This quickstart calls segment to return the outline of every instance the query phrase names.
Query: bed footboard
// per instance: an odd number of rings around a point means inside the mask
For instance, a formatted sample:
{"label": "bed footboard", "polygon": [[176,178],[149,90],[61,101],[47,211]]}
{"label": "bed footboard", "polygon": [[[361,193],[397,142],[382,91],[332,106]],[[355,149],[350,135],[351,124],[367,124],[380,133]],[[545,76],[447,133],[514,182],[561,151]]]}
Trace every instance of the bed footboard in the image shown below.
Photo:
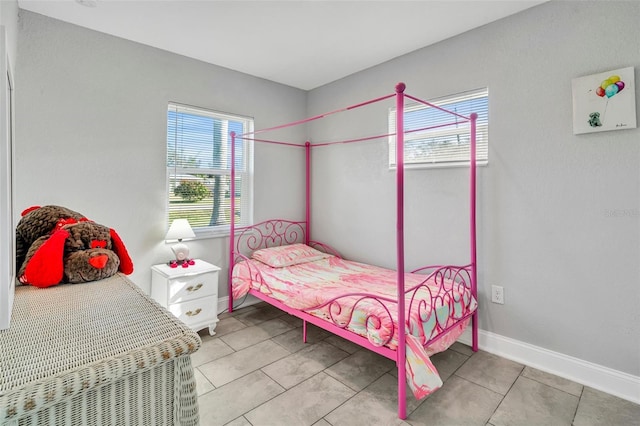
{"label": "bed footboard", "polygon": [[[420,330],[432,329],[431,335],[424,335],[424,345],[429,347],[436,348],[436,343],[446,335],[448,331],[462,322],[468,320],[477,309],[477,302],[474,297],[474,283],[472,277],[472,265],[457,266],[453,265],[440,265],[438,266],[427,266],[412,271],[413,274],[423,274],[427,277],[419,284],[406,289],[408,332],[415,336],[419,336]],[[438,352],[445,349],[449,345],[440,345],[442,349],[433,351]]]}
{"label": "bed footboard", "polygon": [[[424,347],[433,348],[433,353],[444,350],[449,346],[445,344],[435,345],[452,329],[470,318],[477,308],[477,302],[472,296],[471,265],[461,266],[448,265],[421,268],[411,273],[423,273],[426,277],[418,284],[413,285],[405,290],[406,322],[405,330],[420,340]],[[363,292],[354,292],[343,294],[302,311],[323,317],[337,327],[351,330],[366,337],[375,346],[387,346],[394,348],[398,345],[394,339],[399,327],[397,323],[398,302],[396,298]],[[262,291],[269,286],[263,280]]]}

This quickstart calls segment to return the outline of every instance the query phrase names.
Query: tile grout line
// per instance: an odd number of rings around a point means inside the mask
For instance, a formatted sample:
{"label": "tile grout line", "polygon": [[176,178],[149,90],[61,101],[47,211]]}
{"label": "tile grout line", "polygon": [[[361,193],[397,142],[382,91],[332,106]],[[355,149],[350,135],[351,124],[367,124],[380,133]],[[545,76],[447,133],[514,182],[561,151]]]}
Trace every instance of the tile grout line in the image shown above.
{"label": "tile grout line", "polygon": [[490,423],[492,417],[493,417],[504,401],[504,400],[509,393],[513,388],[519,377],[521,377],[526,367],[524,364],[518,375],[509,388],[502,397],[500,401],[494,410],[489,417],[486,422]]}
{"label": "tile grout line", "polygon": [[[323,373],[328,376],[331,377],[322,370],[322,371],[319,372],[302,381],[291,388],[287,389],[285,388],[276,381],[270,377],[270,376],[263,372],[263,373],[277,384],[285,390],[281,393],[276,395],[260,404],[258,406],[254,407],[248,411],[244,412],[241,416],[244,416],[250,412],[266,404],[276,398],[280,396],[304,382],[313,378]],[[356,392],[356,394],[351,397],[346,400],[348,401],[354,396],[358,394],[358,392]],[[316,420],[314,423],[324,418],[324,416]],[[250,424],[251,423],[248,418],[247,420]],[[325,416],[329,414],[328,412]]]}
{"label": "tile grout line", "polygon": [[517,377],[522,377],[553,389],[564,393],[571,396],[578,398],[578,404],[580,401],[582,393],[584,389],[584,385],[580,385],[582,388],[580,393],[581,395],[579,396],[573,394],[562,389],[560,389],[552,385],[543,382],[534,378],[525,376],[521,374]]}
{"label": "tile grout line", "polygon": [[[301,382],[297,383],[290,388],[284,388],[288,390],[296,386],[314,376],[319,373],[324,371],[340,362],[348,357],[352,354],[348,354],[345,350],[343,352],[347,353],[347,356],[339,360],[324,368],[319,372],[305,379]],[[297,354],[307,348],[304,348],[298,351],[293,352],[286,356],[272,363],[259,368],[262,372],[277,383],[284,387],[283,385],[279,383],[276,379],[272,377],[266,372],[261,370],[262,369],[279,361],[289,356]],[[348,387],[349,386],[332,376],[328,374],[327,375],[335,379],[344,385]],[[308,346],[311,347],[317,343]],[[340,350],[340,348],[336,348]],[[273,342],[276,343],[278,342]],[[329,344],[331,343],[326,343]]]}
{"label": "tile grout line", "polygon": [[[290,353],[270,363],[258,368],[248,372],[226,383],[225,383],[218,387],[212,384],[214,386],[214,390],[221,388],[225,386],[251,374],[257,371],[261,372],[271,379],[272,378],[265,373],[260,369],[279,361],[287,356],[292,355],[286,348],[282,348],[286,351]],[[219,360],[232,355],[239,352],[234,350],[234,352],[224,356],[211,361],[212,362]],[[287,389],[282,386],[275,380],[273,381],[286,391]],[[239,351],[247,349],[254,345],[249,346],[249,347],[242,349]],[[206,379],[210,382],[208,378],[201,372]],[[262,343],[266,341],[265,339],[264,341],[258,342],[256,344]],[[212,391],[210,391],[203,394],[204,395]]]}
{"label": "tile grout line", "polygon": [[[500,401],[496,406],[496,407],[488,418],[485,423],[489,423],[491,419],[498,409],[503,402],[507,395],[511,390],[517,380],[517,378],[521,376],[526,366],[523,366],[518,375],[509,388],[504,394],[502,394],[481,384],[472,381],[457,374],[458,370],[468,362],[474,355],[470,355],[464,363],[459,366],[450,377],[455,375],[457,377],[461,379],[485,389],[493,393],[501,396]],[[477,351],[473,354],[478,353]]]}
{"label": "tile grout line", "polygon": [[582,397],[584,393],[586,387],[583,384],[582,389],[580,395],[580,396],[578,399],[578,403],[576,406],[576,407],[572,420],[571,424],[573,425],[575,423],[575,419],[577,415],[578,410],[580,406],[581,400],[582,402]]}

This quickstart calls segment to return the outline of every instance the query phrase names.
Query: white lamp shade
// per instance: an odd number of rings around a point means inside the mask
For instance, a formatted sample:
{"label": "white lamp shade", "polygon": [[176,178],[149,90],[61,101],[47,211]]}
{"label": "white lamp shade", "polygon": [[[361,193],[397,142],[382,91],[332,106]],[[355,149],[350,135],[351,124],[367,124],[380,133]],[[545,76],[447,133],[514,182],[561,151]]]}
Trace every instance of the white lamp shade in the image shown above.
{"label": "white lamp shade", "polygon": [[192,229],[187,219],[175,219],[172,223],[165,237],[165,241],[177,240],[181,240],[191,238],[195,238],[195,234]]}

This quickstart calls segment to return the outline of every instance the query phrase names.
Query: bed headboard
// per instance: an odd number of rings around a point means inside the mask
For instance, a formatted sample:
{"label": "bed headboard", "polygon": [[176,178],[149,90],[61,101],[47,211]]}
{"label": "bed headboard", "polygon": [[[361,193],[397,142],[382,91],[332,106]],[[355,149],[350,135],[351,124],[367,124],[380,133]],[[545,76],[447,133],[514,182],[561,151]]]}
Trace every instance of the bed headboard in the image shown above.
{"label": "bed headboard", "polygon": [[306,231],[307,225],[305,221],[293,221],[282,219],[271,219],[250,226],[235,228],[234,236],[234,252],[248,257],[255,251],[263,248],[293,244],[298,243],[308,243]]}

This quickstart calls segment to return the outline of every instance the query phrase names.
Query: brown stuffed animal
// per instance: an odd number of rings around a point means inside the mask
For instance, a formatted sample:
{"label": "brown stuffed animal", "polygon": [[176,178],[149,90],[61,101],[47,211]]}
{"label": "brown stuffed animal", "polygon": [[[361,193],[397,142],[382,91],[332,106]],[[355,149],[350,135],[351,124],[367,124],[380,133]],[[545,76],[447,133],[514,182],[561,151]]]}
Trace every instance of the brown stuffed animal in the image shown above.
{"label": "brown stuffed animal", "polygon": [[47,287],[61,283],[79,283],[99,280],[113,275],[119,271],[125,274],[133,273],[133,264],[121,239],[114,230],[89,220],[79,213],[61,206],[44,206],[42,207],[33,207],[24,211],[16,229],[16,263],[19,271],[18,275],[20,282],[40,287]]}
{"label": "brown stuffed animal", "polygon": [[70,223],[75,223],[82,220],[87,220],[84,215],[64,207],[56,206],[48,206],[40,207],[36,206],[22,211],[22,217],[16,228],[16,270],[20,270],[25,260],[27,252],[33,243],[39,238],[43,236],[49,236],[56,227],[60,227],[64,225],[66,220]]}

